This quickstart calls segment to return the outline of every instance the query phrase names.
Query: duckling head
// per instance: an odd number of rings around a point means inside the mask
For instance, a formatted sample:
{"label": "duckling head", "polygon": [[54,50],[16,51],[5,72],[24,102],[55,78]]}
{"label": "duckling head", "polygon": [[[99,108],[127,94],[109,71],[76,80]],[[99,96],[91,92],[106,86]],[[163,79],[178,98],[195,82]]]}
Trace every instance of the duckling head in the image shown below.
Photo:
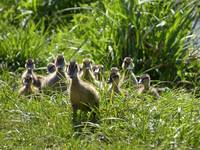
{"label": "duckling head", "polygon": [[139,82],[139,84],[142,84],[146,87],[150,87],[150,76],[147,74],[145,74],[141,76]]}
{"label": "duckling head", "polygon": [[56,59],[55,62],[56,69],[57,68],[64,68],[65,66],[65,59],[63,55],[64,54],[59,54]]}
{"label": "duckling head", "polygon": [[112,67],[110,73],[109,79],[108,79],[107,83],[113,83],[118,84],[120,79],[119,69],[116,67]]}
{"label": "duckling head", "polygon": [[75,60],[73,60],[71,61],[70,62],[68,66],[67,73],[71,79],[76,78],[77,77],[78,69],[79,71],[78,66]]}
{"label": "duckling head", "polygon": [[113,84],[118,85],[120,80],[120,76],[119,73],[113,73],[111,74],[110,75],[110,76],[107,82],[108,84],[112,83]]}
{"label": "duckling head", "polygon": [[52,73],[56,71],[56,67],[54,63],[49,63],[47,66],[47,71],[48,73]]}
{"label": "duckling head", "polygon": [[100,75],[100,74],[104,72],[104,66],[102,65],[94,65],[92,68],[94,76],[96,77],[94,78],[98,78]]}
{"label": "duckling head", "polygon": [[122,69],[127,70],[125,69],[129,70],[133,70],[134,67],[133,60],[131,57],[125,57],[122,64]]}
{"label": "duckling head", "polygon": [[83,59],[83,67],[82,65],[83,70],[91,70],[92,66],[91,68],[92,62],[92,60],[88,58],[84,58],[86,59]]}
{"label": "duckling head", "polygon": [[110,71],[111,75],[113,73],[118,73],[119,71],[120,70],[116,67],[112,67]]}
{"label": "duckling head", "polygon": [[33,59],[29,58],[30,59],[26,60],[25,68],[29,69],[33,69],[31,70],[35,69],[35,64]]}
{"label": "duckling head", "polygon": [[33,78],[31,74],[27,74],[24,78],[23,81],[23,85],[28,86],[30,86],[32,84]]}

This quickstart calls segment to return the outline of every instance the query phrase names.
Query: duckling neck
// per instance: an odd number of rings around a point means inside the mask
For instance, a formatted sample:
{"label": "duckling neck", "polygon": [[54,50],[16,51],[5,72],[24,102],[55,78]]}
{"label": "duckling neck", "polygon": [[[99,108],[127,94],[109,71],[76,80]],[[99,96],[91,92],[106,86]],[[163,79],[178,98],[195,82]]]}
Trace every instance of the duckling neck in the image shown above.
{"label": "duckling neck", "polygon": [[71,85],[74,86],[75,86],[80,83],[80,79],[78,77],[74,77],[72,80],[72,81]]}
{"label": "duckling neck", "polygon": [[83,77],[87,80],[93,81],[93,77],[91,71],[87,69],[87,70],[84,71]]}
{"label": "duckling neck", "polygon": [[88,69],[86,69],[85,72],[85,74],[89,76],[90,74],[91,76],[91,71]]}

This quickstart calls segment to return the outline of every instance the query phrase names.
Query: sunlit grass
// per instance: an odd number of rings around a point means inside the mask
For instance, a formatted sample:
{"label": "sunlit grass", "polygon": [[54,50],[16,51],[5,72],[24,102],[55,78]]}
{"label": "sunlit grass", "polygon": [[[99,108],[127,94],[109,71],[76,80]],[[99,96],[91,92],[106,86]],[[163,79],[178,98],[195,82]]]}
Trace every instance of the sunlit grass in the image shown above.
{"label": "sunlit grass", "polygon": [[[197,56],[190,54],[199,50],[191,42],[198,38],[192,30],[193,22],[199,17],[199,0],[185,1],[176,6],[175,1],[153,1],[147,0],[143,1],[133,0],[103,0],[78,7],[73,5],[79,1],[63,1],[58,4],[53,0],[48,4],[48,10],[44,11],[42,1],[35,0],[29,1],[3,0],[0,4],[0,149],[43,149],[47,148],[54,149],[154,149],[200,149],[200,101],[199,97],[200,85],[200,64]],[[148,72],[158,83],[163,82],[164,87],[168,82],[173,87],[179,80],[188,81],[189,88],[172,89],[161,94],[161,98],[157,100],[149,95],[138,95],[135,89],[128,87],[122,90],[122,95],[108,95],[106,89],[99,91],[101,99],[100,104],[100,120],[96,123],[90,122],[89,115],[85,115],[79,112],[79,120],[77,124],[72,124],[72,114],[69,96],[65,93],[37,94],[30,97],[19,97],[18,92],[21,83],[20,78],[26,58],[32,57],[36,63],[36,72],[45,74],[47,64],[59,53],[63,53],[67,62],[74,57],[80,64],[83,57],[90,57],[97,63],[105,64],[106,73],[113,66],[121,67],[121,61],[126,56],[130,56],[134,59],[136,76]],[[74,7],[68,12],[65,6]]]}
{"label": "sunlit grass", "polygon": [[[25,97],[19,97],[17,91],[18,87],[13,91],[9,82],[9,85],[3,84],[1,85],[0,94],[0,145],[1,148],[31,148],[35,149],[54,148],[87,148],[91,149],[96,147],[109,149],[134,148],[142,149],[161,148],[167,149],[172,148],[199,148],[200,144],[198,138],[200,134],[200,111],[200,100],[193,95],[182,90],[171,90],[162,94],[162,96],[158,101],[149,95],[137,95],[137,93],[128,89],[129,95],[113,96],[112,101],[110,101],[110,97],[104,92],[100,92],[101,97],[100,106],[100,119],[98,123],[83,123],[89,121],[84,114],[79,114],[80,123],[83,121],[81,126],[73,126],[72,119],[72,113],[68,95],[63,93],[56,93],[49,95],[45,95],[41,94],[33,96],[29,99]],[[11,78],[8,74],[4,74],[2,80]],[[13,81],[18,85],[20,82]]]}

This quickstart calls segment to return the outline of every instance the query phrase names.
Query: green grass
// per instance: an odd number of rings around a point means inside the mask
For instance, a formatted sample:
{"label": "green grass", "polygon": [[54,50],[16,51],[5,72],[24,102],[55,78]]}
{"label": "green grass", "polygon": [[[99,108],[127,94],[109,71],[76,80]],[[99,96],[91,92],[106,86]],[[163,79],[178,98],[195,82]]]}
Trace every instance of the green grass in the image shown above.
{"label": "green grass", "polygon": [[[194,45],[194,40],[198,39],[198,33],[194,32],[193,26],[200,16],[199,11],[199,0],[183,1],[177,5],[174,0],[167,1],[159,0],[154,1],[148,0],[143,1],[135,0],[114,0],[116,1],[106,0],[98,1],[92,0],[68,1],[62,0],[59,4],[54,0],[48,2],[48,8],[42,1],[38,0],[28,1],[20,0],[19,3],[3,0],[0,4],[0,47],[1,51],[0,56],[0,63],[7,63],[11,70],[15,70],[24,65],[25,60],[29,57],[36,59],[42,65],[46,64],[51,57],[63,51],[67,59],[74,58],[90,57],[98,63],[103,63],[108,68],[114,66],[120,66],[124,57],[131,56],[135,64],[135,73],[147,72],[155,79],[171,81],[188,80],[192,81],[194,76],[199,76],[199,67],[194,67],[195,62],[199,64],[199,59],[193,55],[199,48]],[[193,77],[187,75],[192,71]],[[189,71],[187,70],[193,68]]]}
{"label": "green grass", "polygon": [[[193,148],[195,149],[200,148],[200,143],[199,139],[200,133],[200,99],[195,97],[194,95],[183,90],[171,90],[162,94],[162,96],[158,101],[149,95],[138,95],[133,89],[129,88],[126,92],[130,95],[112,96],[112,103],[109,96],[104,92],[100,92],[101,97],[100,106],[100,121],[96,124],[91,123],[83,125],[80,127],[74,127],[72,123],[72,113],[68,95],[63,93],[56,93],[49,95],[42,95],[33,96],[29,99],[25,97],[19,97],[17,92],[18,86],[20,81],[16,80],[16,76],[10,75],[7,71],[1,76],[0,99],[0,148],[5,149],[43,149],[47,148],[60,149],[68,148],[69,149],[94,149],[98,148],[109,149],[134,149],[150,149],[154,148],[159,149],[171,149],[175,148],[186,149]],[[83,114],[79,114],[79,121],[86,122],[88,121],[87,117]]]}
{"label": "green grass", "polygon": [[[0,149],[43,149],[47,148],[60,149],[103,149],[200,149],[200,143],[199,139],[200,133],[200,65],[198,53],[199,49],[198,45],[194,45],[194,41],[198,39],[198,33],[192,30],[194,22],[198,21],[199,15],[199,0],[185,0],[176,5],[174,0],[164,2],[163,0],[152,1],[126,0],[103,0],[99,1],[91,0],[68,1],[64,0],[60,1],[52,0],[48,5],[39,0],[26,1],[20,0],[18,4],[16,0],[1,0],[0,5]],[[134,59],[136,76],[145,72],[150,74],[152,78],[165,83],[170,83],[174,86],[181,81],[188,90],[181,89],[173,89],[163,94],[159,101],[148,95],[139,96],[131,87],[122,90],[126,91],[124,95],[109,97],[105,91],[101,92],[100,112],[101,114],[99,124],[86,123],[79,127],[75,127],[72,123],[72,113],[68,95],[63,93],[53,93],[49,95],[42,94],[33,96],[29,99],[25,97],[19,97],[17,91],[21,83],[20,76],[26,59],[30,57],[36,61],[37,72],[44,73],[46,64],[52,60],[58,53],[63,53],[67,62],[72,58],[76,58],[80,64],[83,57],[92,58],[95,62],[104,64],[107,71],[114,66],[121,67],[122,59],[126,56],[130,56]],[[80,121],[85,122],[89,121],[88,116],[80,113]]]}

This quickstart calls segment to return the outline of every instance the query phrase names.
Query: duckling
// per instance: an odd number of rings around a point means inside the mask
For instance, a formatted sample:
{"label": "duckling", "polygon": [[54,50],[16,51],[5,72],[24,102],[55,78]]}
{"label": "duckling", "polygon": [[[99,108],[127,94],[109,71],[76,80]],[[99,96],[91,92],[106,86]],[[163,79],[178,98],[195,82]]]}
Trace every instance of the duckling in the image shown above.
{"label": "duckling", "polygon": [[68,67],[68,74],[71,80],[70,85],[69,91],[70,99],[73,111],[73,114],[76,115],[77,110],[81,110],[85,112],[91,111],[92,108],[96,110],[99,108],[99,96],[94,86],[91,84],[80,79],[78,75],[78,73],[79,69],[77,64],[76,61],[70,61],[70,63]]}
{"label": "duckling", "polygon": [[19,90],[19,95],[29,95],[34,93],[37,92],[37,89],[32,86],[33,80],[33,76],[31,74],[27,74],[27,75],[23,77],[23,85]]}
{"label": "duckling", "polygon": [[50,74],[56,71],[56,67],[54,63],[49,63],[47,66],[47,73]]}
{"label": "duckling", "polygon": [[112,92],[119,94],[121,93],[120,86],[119,88],[120,76],[119,69],[116,67],[112,67],[110,72],[109,81],[108,79],[107,83],[112,83],[112,84],[109,89],[109,93],[113,93]]}
{"label": "duckling", "polygon": [[92,67],[93,73],[93,74],[96,80],[100,81],[104,81],[103,75],[104,73],[104,66],[102,65],[95,65]]}
{"label": "duckling", "polygon": [[91,71],[92,71],[92,66],[91,68],[92,62],[92,60],[88,58],[84,58],[86,59],[83,59],[82,70],[81,78],[86,81],[93,83],[95,82],[95,78]]}
{"label": "duckling", "polygon": [[145,75],[142,75],[139,81],[140,84],[142,84],[144,85],[140,88],[139,88],[138,92],[139,94],[144,93],[150,93],[157,98],[160,98],[160,96],[156,88],[155,88],[151,86],[150,85],[150,76],[147,74],[143,74]]}
{"label": "duckling", "polygon": [[33,86],[34,86],[40,90],[41,90],[41,87],[42,81],[44,78],[44,77],[40,75],[36,75],[33,70],[35,69],[35,65],[34,61],[30,58],[26,61],[25,67],[26,69],[23,73],[21,79],[22,77],[22,82],[23,80],[27,75],[28,74],[32,75],[33,81]]}
{"label": "duckling", "polygon": [[65,68],[65,63],[66,65],[64,57],[61,53],[60,55],[58,55],[55,61],[55,63],[56,71],[52,73],[45,77],[44,82],[43,80],[42,88],[44,89],[48,87],[53,88],[56,90],[66,91],[67,89],[68,84],[67,82],[67,78],[68,80]]}
{"label": "duckling", "polygon": [[31,74],[32,76],[33,72],[34,68],[35,70],[35,65],[33,60],[30,58],[27,60],[26,59],[25,67],[26,69],[22,74],[21,78],[24,79],[25,78],[27,74]]}
{"label": "duckling", "polygon": [[134,66],[133,59],[130,57],[125,57],[122,64],[123,73],[123,77],[121,78],[123,78],[123,82],[126,83],[131,81],[133,85],[138,85],[138,81],[134,73],[133,72]]}
{"label": "duckling", "polygon": [[105,87],[104,70],[104,66],[102,65],[94,65],[92,68],[93,74],[95,78],[95,82],[94,80],[95,85],[97,85],[97,87],[101,90],[103,90],[103,87]]}

